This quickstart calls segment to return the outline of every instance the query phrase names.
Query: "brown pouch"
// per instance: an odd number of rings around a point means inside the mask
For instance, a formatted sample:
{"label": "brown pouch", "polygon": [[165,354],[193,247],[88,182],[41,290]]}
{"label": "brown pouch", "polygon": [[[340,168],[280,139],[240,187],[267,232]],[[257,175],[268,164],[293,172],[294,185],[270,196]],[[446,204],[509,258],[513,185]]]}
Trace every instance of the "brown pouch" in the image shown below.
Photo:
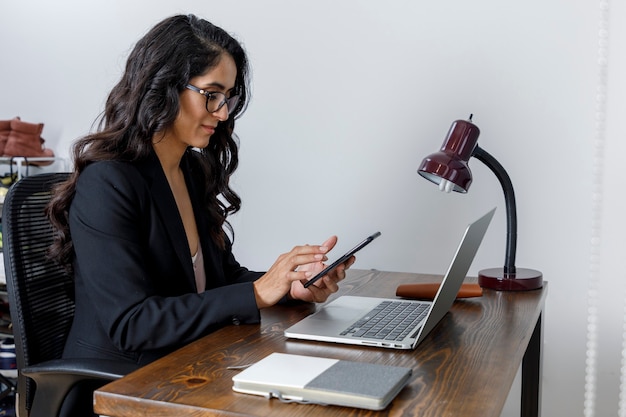
{"label": "brown pouch", "polygon": [[[45,140],[41,137],[44,123],[33,123],[25,122],[16,117],[10,121],[11,129],[3,153],[5,156],[18,157],[54,157],[53,151],[44,147]],[[34,162],[28,161],[34,165],[49,165],[53,161],[38,161]]]}
{"label": "brown pouch", "polygon": [[[396,290],[396,295],[404,298],[428,300],[433,300],[440,286],[440,283],[418,283],[414,284],[403,284],[398,286]],[[478,284],[472,283],[463,283],[457,295],[457,298],[481,297],[483,293],[482,289]]]}
{"label": "brown pouch", "polygon": [[11,130],[11,121],[9,120],[0,120],[0,155],[4,155],[4,149],[9,136],[9,134]]}

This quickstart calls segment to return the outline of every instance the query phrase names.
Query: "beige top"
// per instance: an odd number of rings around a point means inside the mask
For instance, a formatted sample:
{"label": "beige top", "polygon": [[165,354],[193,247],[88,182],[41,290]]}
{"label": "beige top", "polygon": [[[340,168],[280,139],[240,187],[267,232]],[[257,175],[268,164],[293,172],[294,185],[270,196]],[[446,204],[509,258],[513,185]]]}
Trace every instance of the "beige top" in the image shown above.
{"label": "beige top", "polygon": [[192,257],[192,261],[194,272],[197,289],[197,292],[200,293],[204,292],[206,287],[206,276],[202,251],[202,249],[200,245],[200,241],[198,241],[198,248],[196,254]]}

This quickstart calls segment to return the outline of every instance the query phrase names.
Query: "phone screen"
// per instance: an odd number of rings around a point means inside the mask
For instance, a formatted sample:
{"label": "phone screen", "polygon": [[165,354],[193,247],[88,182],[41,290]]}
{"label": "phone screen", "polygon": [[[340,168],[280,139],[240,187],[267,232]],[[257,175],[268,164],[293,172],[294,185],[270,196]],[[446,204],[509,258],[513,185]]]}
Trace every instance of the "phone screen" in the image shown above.
{"label": "phone screen", "polygon": [[366,246],[376,238],[381,235],[381,232],[376,232],[368,237],[357,245],[331,264],[325,268],[304,284],[304,288],[307,288],[325,275],[326,275],[333,270],[338,266],[346,261],[357,252]]}

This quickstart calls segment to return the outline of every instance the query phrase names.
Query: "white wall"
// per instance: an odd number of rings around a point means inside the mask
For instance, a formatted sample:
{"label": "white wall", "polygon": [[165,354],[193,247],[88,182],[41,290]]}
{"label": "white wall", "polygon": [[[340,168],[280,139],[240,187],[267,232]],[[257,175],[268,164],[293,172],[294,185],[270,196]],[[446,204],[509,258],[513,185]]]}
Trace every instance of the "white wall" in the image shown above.
{"label": "white wall", "polygon": [[[465,225],[493,206],[500,207],[471,271],[474,275],[481,268],[502,266],[504,259],[505,216],[501,189],[494,175],[474,159],[470,164],[475,179],[468,195],[445,195],[415,173],[421,158],[439,148],[452,121],[473,115],[481,131],[479,143],[503,164],[513,180],[517,197],[519,230],[517,265],[541,270],[550,286],[546,310],[543,415],[615,415],[618,405],[620,355],[624,304],[623,232],[620,157],[625,154],[621,121],[626,104],[623,78],[626,16],[623,4],[614,4],[605,12],[606,1],[563,0],[518,2],[490,0],[402,1],[219,1],[196,0],[176,1],[60,1],[6,0],[0,6],[0,120],[19,115],[26,121],[45,122],[44,137],[58,155],[67,156],[70,142],[89,131],[111,87],[118,81],[128,50],[149,27],[169,14],[193,12],[225,28],[244,43],[253,65],[253,102],[236,128],[241,140],[241,167],[233,181],[244,202],[244,209],[231,220],[236,228],[236,251],[241,262],[254,269],[266,269],[279,254],[300,243],[317,243],[334,233],[340,237],[340,249],[346,249],[377,229],[384,235],[358,257],[358,268],[443,273]],[[599,305],[600,326],[588,326],[587,305]],[[597,93],[602,68],[608,69],[608,95]],[[586,388],[590,400],[584,412],[586,361],[588,378],[593,376],[599,389]],[[518,391],[513,393],[503,415],[516,415]],[[599,33],[599,24],[609,18],[610,31]],[[588,341],[598,356],[586,355]],[[607,63],[599,58],[602,51],[609,55]]]}

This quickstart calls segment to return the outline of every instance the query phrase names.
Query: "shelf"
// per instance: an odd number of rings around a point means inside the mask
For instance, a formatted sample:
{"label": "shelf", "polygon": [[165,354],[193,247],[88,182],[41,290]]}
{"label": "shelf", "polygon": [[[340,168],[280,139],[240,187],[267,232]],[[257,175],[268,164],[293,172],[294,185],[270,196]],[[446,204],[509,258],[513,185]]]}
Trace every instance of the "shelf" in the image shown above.
{"label": "shelf", "polygon": [[17,157],[10,157],[2,156],[0,159],[0,164],[12,164],[16,166],[17,179],[19,180],[23,177],[22,172],[22,167],[27,167],[42,168],[48,165],[40,165],[36,163],[49,162],[52,164],[58,162],[63,163],[63,171],[68,171],[67,159],[59,157],[25,157],[21,156]]}

